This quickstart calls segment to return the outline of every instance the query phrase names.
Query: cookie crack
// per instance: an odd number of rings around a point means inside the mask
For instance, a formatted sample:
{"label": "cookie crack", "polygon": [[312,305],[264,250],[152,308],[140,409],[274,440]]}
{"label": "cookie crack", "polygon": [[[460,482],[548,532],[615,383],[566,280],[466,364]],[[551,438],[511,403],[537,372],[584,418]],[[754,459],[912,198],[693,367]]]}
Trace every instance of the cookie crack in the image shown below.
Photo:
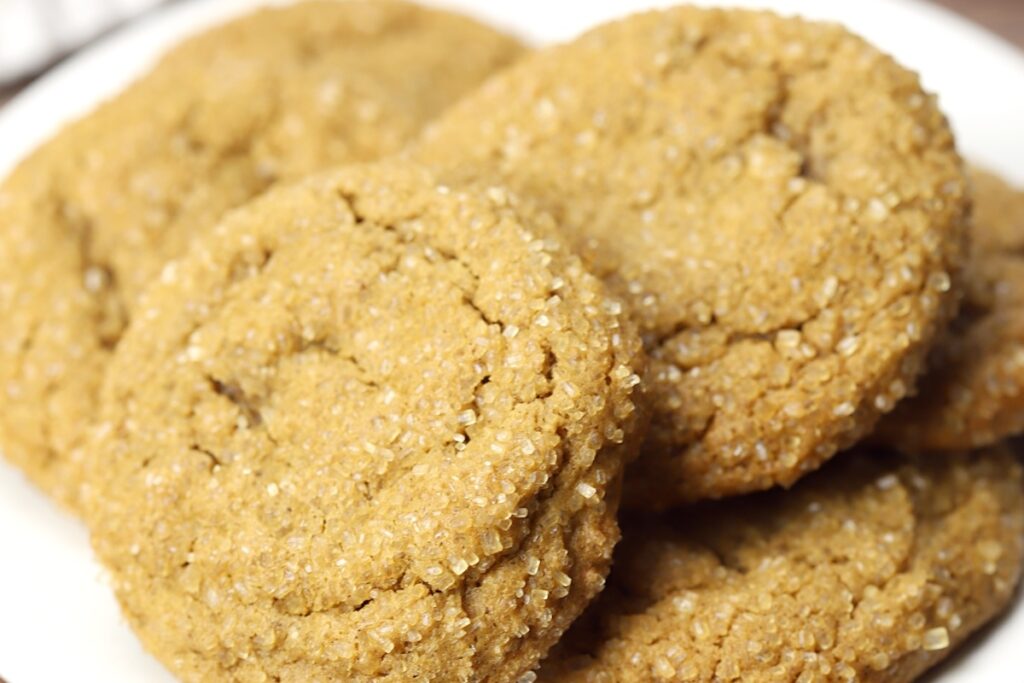
{"label": "cookie crack", "polygon": [[[213,452],[197,443],[192,443],[189,447],[190,450],[197,452],[207,457],[210,462],[210,468],[212,472],[214,467],[221,466],[223,463]],[[193,543],[196,541],[193,538]]]}
{"label": "cookie crack", "polygon": [[[340,600],[319,606],[307,605],[300,611],[290,610],[284,605],[293,592],[282,597],[273,598],[272,605],[280,614],[299,619],[305,619],[314,615],[334,612],[357,613],[373,605],[379,598],[372,595],[356,601]],[[370,587],[371,591],[387,593],[393,593],[420,585],[427,590],[428,595],[435,596],[443,594],[445,591],[433,587],[427,582],[412,574],[411,568],[406,567],[392,580],[384,584],[376,584]]]}
{"label": "cookie crack", "polygon": [[[777,93],[774,99],[764,112],[761,126],[738,141],[733,147],[740,149],[746,147],[755,137],[766,134],[800,156],[802,162],[798,176],[819,182],[824,175],[815,169],[806,145],[788,135],[781,135],[782,118],[791,97],[791,81],[793,76],[789,74],[779,74],[776,81]],[[766,332],[747,332],[740,330],[729,331],[726,345],[742,341],[770,341],[770,336],[780,330],[805,324],[825,310],[824,306],[816,315],[804,320],[790,319],[780,322],[777,326]],[[692,330],[705,330],[715,327],[716,317],[713,313],[708,324],[697,325],[684,321],[678,322],[666,332],[653,337],[653,341],[646,345],[652,353],[680,334]],[[775,220],[781,222],[792,207],[801,197],[803,193],[795,193],[786,197],[784,203],[775,210]],[[815,65],[803,73],[808,74],[827,69],[829,63],[826,61]],[[810,127],[815,127],[823,113],[815,112],[815,118]]]}
{"label": "cookie crack", "polygon": [[456,252],[437,247],[432,248],[448,262],[458,264],[472,278],[474,285],[470,290],[463,290],[463,302],[472,309],[487,326],[498,325],[499,331],[504,332],[505,326],[503,322],[493,318],[477,303],[476,298],[480,283],[481,277],[468,262],[459,256]]}
{"label": "cookie crack", "polygon": [[489,326],[493,325],[497,325],[500,330],[504,331],[504,325],[498,321],[490,317],[474,300],[475,291],[471,294],[464,292],[462,297],[463,303],[471,308],[483,322]]}
{"label": "cookie crack", "polygon": [[378,390],[382,387],[373,377],[369,371],[361,362],[355,354],[342,354],[336,351],[334,355],[352,365],[358,372],[360,376],[359,381],[366,386]]}
{"label": "cookie crack", "polygon": [[264,421],[258,403],[244,391],[238,384],[228,381],[223,381],[211,376],[206,377],[214,393],[225,398],[237,408],[246,421],[246,426],[252,428],[262,425]]}
{"label": "cookie crack", "polygon": [[[385,220],[375,221],[375,225],[385,231],[396,235],[402,244],[415,244],[421,247],[430,249],[441,257],[448,263],[458,264],[473,280],[474,286],[468,290],[462,289],[462,302],[471,308],[487,326],[497,325],[500,331],[504,331],[505,326],[503,322],[490,316],[476,300],[476,294],[479,288],[481,276],[472,266],[455,251],[438,246],[418,233],[410,233],[399,228],[397,224],[411,216],[403,216]],[[358,209],[359,193],[340,188],[335,191],[351,210],[357,225],[370,219]],[[396,258],[390,269],[382,270],[382,274],[388,274],[400,268],[400,259]]]}

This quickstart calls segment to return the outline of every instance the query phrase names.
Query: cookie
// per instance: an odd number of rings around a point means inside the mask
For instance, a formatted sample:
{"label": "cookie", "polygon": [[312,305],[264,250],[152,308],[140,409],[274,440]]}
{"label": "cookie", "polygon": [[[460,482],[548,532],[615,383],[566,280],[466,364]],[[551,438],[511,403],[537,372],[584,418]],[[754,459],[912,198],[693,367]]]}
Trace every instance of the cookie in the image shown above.
{"label": "cookie", "polygon": [[541,670],[540,681],[578,682],[689,681],[868,681],[889,683],[910,681],[941,659],[1010,601],[1020,575],[1024,520],[1024,492],[1020,466],[1006,449],[904,461],[893,455],[845,454],[785,493],[777,491],[681,511],[659,523],[627,525],[607,590]]}
{"label": "cookie", "polygon": [[879,427],[879,439],[908,452],[924,450],[952,450],[987,446],[1024,431],[1024,193],[985,171],[972,172],[974,196],[973,253],[966,272],[966,292],[961,311],[948,334],[930,355],[930,371],[923,380],[917,397],[903,402]]}
{"label": "cookie", "polygon": [[126,617],[150,651],[184,680],[511,681],[531,669],[603,585],[617,531],[615,516],[621,469],[635,448],[642,347],[636,332],[620,324],[616,303],[558,239],[551,221],[497,188],[471,192],[439,187],[422,171],[392,164],[336,171],[270,192],[235,212],[180,260],[169,263],[141,301],[108,371],[86,506],[96,552],[108,569]]}
{"label": "cookie", "polygon": [[533,54],[486,83],[429,126],[411,153],[449,178],[494,178],[553,212],[572,246],[625,302],[642,330],[652,363],[649,381],[655,413],[650,441],[626,486],[633,503],[659,505],[735,494],[792,482],[868,432],[914,385],[926,351],[956,306],[953,289],[962,263],[967,201],[962,166],[945,119],[913,74],[842,28],[760,13],[680,7],[609,23],[568,44]]}
{"label": "cookie", "polygon": [[102,373],[131,315],[137,294],[167,260],[180,254],[193,235],[204,232],[225,212],[276,183],[331,164],[373,159],[396,151],[445,106],[522,52],[519,43],[465,18],[397,2],[305,2],[285,8],[263,10],[193,38],[168,54],[148,75],[90,115],[65,129],[30,157],[0,186],[0,261],[0,314],[6,325],[0,348],[0,386],[5,410],[0,418],[0,451],[54,497],[76,509],[85,427],[93,417]]}

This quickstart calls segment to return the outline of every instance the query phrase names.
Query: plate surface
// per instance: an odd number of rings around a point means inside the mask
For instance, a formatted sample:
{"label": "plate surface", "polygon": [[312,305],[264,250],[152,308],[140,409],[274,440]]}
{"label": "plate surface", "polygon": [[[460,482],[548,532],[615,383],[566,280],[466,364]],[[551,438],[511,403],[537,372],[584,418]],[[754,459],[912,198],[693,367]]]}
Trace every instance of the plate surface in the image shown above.
{"label": "plate surface", "polygon": [[[10,683],[47,683],[73,680],[77,683],[170,682],[173,678],[144,653],[121,618],[97,566],[91,558],[85,530],[26,483],[17,471],[0,461],[0,673]],[[965,155],[1024,186],[1024,55],[987,32],[947,12],[917,0],[860,0],[856,2],[822,2],[818,0],[727,0],[731,6],[769,7],[784,13],[840,21],[921,73],[926,87],[940,94],[941,105],[950,116]],[[265,2],[257,0],[193,0],[162,11],[107,38],[42,78],[0,111],[0,176],[65,122],[84,113],[146,70],[164,49],[186,35]],[[567,39],[595,23],[649,7],[673,3],[638,0],[590,0],[585,3],[560,3],[547,0],[490,1],[484,0],[450,0],[432,3],[473,14],[539,44]],[[1017,683],[1024,668],[1024,599],[1020,597],[1013,611],[929,680],[933,683]]]}

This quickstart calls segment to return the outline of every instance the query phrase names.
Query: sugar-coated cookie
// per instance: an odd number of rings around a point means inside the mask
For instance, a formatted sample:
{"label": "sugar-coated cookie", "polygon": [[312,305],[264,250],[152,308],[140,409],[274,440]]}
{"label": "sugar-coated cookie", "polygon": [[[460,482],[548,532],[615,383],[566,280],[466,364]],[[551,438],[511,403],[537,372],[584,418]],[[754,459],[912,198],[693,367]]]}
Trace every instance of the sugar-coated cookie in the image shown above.
{"label": "sugar-coated cookie", "polygon": [[902,403],[879,425],[879,439],[906,451],[962,449],[985,446],[1024,432],[1024,192],[1010,186],[1001,179],[983,171],[972,172],[974,219],[971,232],[973,253],[966,271],[965,297],[958,318],[930,355],[928,372],[920,384],[917,396]]}
{"label": "sugar-coated cookie", "polygon": [[144,296],[107,372],[85,507],[97,554],[107,568],[127,619],[150,651],[184,680],[513,681],[532,668],[602,587],[617,534],[616,513],[622,466],[636,451],[641,340],[615,313],[619,306],[558,239],[551,221],[496,187],[470,191],[438,186],[429,174],[406,165],[346,168],[269,192],[230,215],[180,260],[171,262]]}
{"label": "sugar-coated cookie", "polygon": [[627,523],[607,590],[540,671],[543,683],[726,682],[760,683],[769,681],[907,683],[932,666],[1010,602],[1020,575],[1024,532],[1024,491],[1019,464],[1005,448],[963,455],[934,455],[914,461],[886,453],[875,457],[863,452],[844,454],[788,491],[777,491],[685,510],[655,524]]}
{"label": "sugar-coated cookie", "polygon": [[441,109],[521,53],[519,43],[465,18],[400,2],[353,0],[341,2],[305,2],[284,8],[266,9],[213,29],[176,47],[147,75],[98,110],[66,128],[23,162],[0,187],[0,317],[5,321],[0,350],[0,452],[55,498],[77,510],[85,429],[94,416],[98,387],[111,352],[129,320],[139,292],[169,259],[180,254],[193,236],[208,230],[223,213],[279,182],[334,163],[370,160],[396,151]]}
{"label": "sugar-coated cookie", "polygon": [[652,363],[649,381],[655,411],[651,439],[627,483],[627,499],[637,505],[658,506],[790,484],[863,436],[912,389],[934,338],[952,315],[967,223],[966,181],[947,122],[916,76],[843,28],[757,12],[679,7],[609,23],[568,44],[537,52],[490,80],[431,125],[411,153],[449,178],[492,178],[553,212],[570,243],[621,298],[640,325]]}

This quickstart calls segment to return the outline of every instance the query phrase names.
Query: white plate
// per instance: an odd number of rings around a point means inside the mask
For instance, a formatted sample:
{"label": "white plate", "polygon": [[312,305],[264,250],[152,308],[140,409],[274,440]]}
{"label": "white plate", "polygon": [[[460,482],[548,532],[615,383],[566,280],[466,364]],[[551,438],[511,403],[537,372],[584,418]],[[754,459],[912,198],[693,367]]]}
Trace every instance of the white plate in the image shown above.
{"label": "white plate", "polygon": [[[13,468],[0,462],[0,675],[12,683],[73,681],[77,683],[168,682],[173,679],[143,651],[120,618],[115,603],[102,583],[100,571],[91,558],[84,529],[33,490]],[[915,0],[861,0],[854,2],[810,0],[727,0],[733,6],[768,6],[783,12],[841,21],[920,72],[928,89],[938,92],[966,155],[1024,185],[1024,55],[988,33],[944,11]],[[257,0],[194,0],[176,5],[114,35],[53,71],[0,111],[0,178],[19,159],[66,121],[85,112],[144,71],[165,48],[187,34],[261,3]],[[596,0],[560,3],[549,0],[448,0],[437,4],[467,11],[539,43],[569,38],[594,23],[647,7],[672,3],[637,0]],[[1020,683],[1024,676],[1024,599],[1019,599],[1017,608],[935,677],[935,683]]]}

